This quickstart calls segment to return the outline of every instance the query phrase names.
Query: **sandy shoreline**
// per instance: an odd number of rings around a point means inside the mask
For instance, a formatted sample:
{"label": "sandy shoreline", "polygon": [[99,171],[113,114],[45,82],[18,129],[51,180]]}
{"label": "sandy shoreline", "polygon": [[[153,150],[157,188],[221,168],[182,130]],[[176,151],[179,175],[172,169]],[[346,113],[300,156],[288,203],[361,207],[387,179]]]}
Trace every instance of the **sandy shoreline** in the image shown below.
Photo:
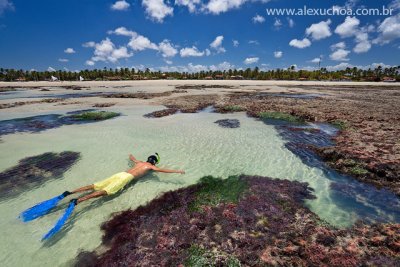
{"label": "sandy shoreline", "polygon": [[154,86],[170,85],[189,84],[216,84],[233,85],[274,86],[297,85],[341,86],[400,86],[399,82],[392,83],[378,82],[349,82],[317,81],[280,81],[270,80],[266,81],[260,80],[145,80],[131,80],[127,81],[70,81],[52,82],[48,81],[28,82],[0,82],[0,87],[34,87],[38,86],[51,87],[60,87],[69,85],[86,86],[92,87],[101,86],[119,86],[130,85],[135,86],[139,85]]}

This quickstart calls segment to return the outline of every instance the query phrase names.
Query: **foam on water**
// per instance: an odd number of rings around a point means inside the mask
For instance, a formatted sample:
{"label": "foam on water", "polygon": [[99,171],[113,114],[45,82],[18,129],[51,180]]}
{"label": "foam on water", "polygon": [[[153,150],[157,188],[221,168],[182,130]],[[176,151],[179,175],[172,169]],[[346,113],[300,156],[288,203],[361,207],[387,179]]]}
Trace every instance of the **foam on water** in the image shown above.
{"label": "foam on water", "polygon": [[[49,181],[34,189],[0,203],[0,261],[3,266],[57,266],[70,265],[80,250],[92,250],[99,245],[102,233],[100,229],[101,223],[109,219],[112,213],[142,205],[164,192],[193,184],[203,175],[212,175],[222,177],[237,174],[259,175],[308,182],[315,191],[317,199],[307,202],[308,206],[323,219],[334,225],[343,227],[350,225],[363,216],[379,214],[385,221],[399,221],[399,212],[388,210],[367,195],[372,191],[372,195],[381,194],[367,186],[363,194],[353,187],[352,180],[344,178],[329,170],[305,164],[300,158],[285,147],[286,141],[279,134],[275,127],[245,116],[245,113],[225,114],[212,113],[181,114],[155,119],[147,119],[142,115],[163,108],[155,106],[137,106],[127,109],[107,108],[111,111],[122,112],[122,116],[109,120],[91,124],[63,126],[38,133],[20,133],[3,136],[0,145],[0,172],[15,165],[20,159],[50,151],[61,152],[66,150],[80,152],[82,157],[62,178]],[[116,196],[85,202],[77,206],[74,213],[61,232],[53,239],[46,243],[40,242],[41,236],[50,229],[62,213],[62,209],[26,224],[18,221],[17,217],[20,212],[36,203],[72,189],[98,181],[127,168],[130,164],[127,154],[132,153],[140,160],[155,152],[161,155],[161,167],[165,167],[186,170],[186,175],[154,173],[136,181],[130,186]],[[351,185],[345,191],[355,195],[349,199],[337,196],[337,191],[331,189],[332,182]],[[218,126],[214,122],[221,119],[236,119],[240,121],[240,128],[231,129]],[[67,201],[61,207],[65,208]]]}

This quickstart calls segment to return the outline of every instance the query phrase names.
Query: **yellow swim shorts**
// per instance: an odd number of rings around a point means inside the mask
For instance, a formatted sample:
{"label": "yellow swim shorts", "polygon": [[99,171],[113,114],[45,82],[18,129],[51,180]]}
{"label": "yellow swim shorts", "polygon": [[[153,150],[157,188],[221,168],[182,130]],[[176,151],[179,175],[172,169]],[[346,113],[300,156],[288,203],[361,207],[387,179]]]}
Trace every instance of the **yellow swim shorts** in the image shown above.
{"label": "yellow swim shorts", "polygon": [[135,177],[131,174],[126,172],[122,172],[115,174],[108,178],[102,181],[95,183],[94,184],[94,190],[98,191],[102,190],[106,191],[108,195],[111,195],[116,193],[122,189],[123,189],[125,185],[129,183]]}

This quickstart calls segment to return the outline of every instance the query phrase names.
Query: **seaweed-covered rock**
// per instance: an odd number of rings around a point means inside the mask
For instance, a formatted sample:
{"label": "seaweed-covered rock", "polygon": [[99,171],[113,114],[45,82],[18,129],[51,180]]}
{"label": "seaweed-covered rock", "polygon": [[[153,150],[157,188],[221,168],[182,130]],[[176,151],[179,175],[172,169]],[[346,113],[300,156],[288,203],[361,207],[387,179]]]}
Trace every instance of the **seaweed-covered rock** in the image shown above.
{"label": "seaweed-covered rock", "polygon": [[170,91],[165,91],[167,92],[155,93],[146,93],[142,92],[134,93],[118,93],[104,94],[103,97],[108,98],[130,98],[147,99],[151,99],[156,97],[160,97],[169,96],[173,93]]}
{"label": "seaweed-covered rock", "polygon": [[19,164],[0,173],[0,200],[5,198],[14,197],[25,191],[40,185],[48,180],[60,178],[68,169],[78,161],[81,153],[68,151],[65,151],[60,153],[49,152],[39,155],[25,158],[19,161]]}
{"label": "seaweed-covered rock", "polygon": [[174,108],[168,108],[166,109],[160,110],[145,114],[144,117],[149,118],[158,118],[167,116],[172,115],[178,112],[178,109]]}
{"label": "seaweed-covered rock", "polygon": [[92,106],[94,107],[100,108],[104,107],[108,107],[113,106],[117,103],[97,103]]}
{"label": "seaweed-covered rock", "polygon": [[75,114],[71,115],[72,118],[76,120],[89,121],[97,121],[110,119],[116,117],[120,115],[120,114],[115,112],[101,111],[86,111],[88,112],[84,112],[77,114]]}
{"label": "seaweed-covered rock", "polygon": [[307,184],[303,183],[252,176],[232,176],[225,180],[209,177],[202,178],[199,184],[166,193],[146,205],[133,210],[127,210],[116,215],[101,227],[105,232],[103,239],[103,247],[99,247],[99,252],[82,252],[77,259],[77,266],[177,266],[181,264],[185,266],[255,266],[319,266],[323,265],[334,266],[371,266],[375,265],[396,266],[400,264],[399,248],[400,224],[379,224],[369,225],[359,224],[350,229],[338,230],[327,225],[301,203],[306,199],[313,198]]}
{"label": "seaweed-covered rock", "polygon": [[68,125],[88,123],[92,123],[98,121],[109,119],[113,118],[121,114],[113,112],[97,111],[91,110],[81,110],[70,112],[65,115],[55,114],[41,115],[23,118],[7,120],[0,121],[0,136],[10,134],[21,132],[26,132],[31,133],[40,132],[46,130],[60,127],[64,125]]}
{"label": "seaweed-covered rock", "polygon": [[221,119],[223,120],[218,120],[213,123],[215,123],[219,125],[220,127],[227,128],[239,128],[240,126],[240,121],[236,119]]}

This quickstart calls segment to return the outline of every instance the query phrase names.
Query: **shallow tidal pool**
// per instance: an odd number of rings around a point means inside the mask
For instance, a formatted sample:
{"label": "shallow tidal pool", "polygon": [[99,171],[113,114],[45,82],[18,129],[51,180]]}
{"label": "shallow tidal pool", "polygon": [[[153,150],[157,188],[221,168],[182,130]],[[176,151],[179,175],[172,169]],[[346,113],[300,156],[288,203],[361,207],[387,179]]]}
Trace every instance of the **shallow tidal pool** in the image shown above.
{"label": "shallow tidal pool", "polygon": [[[102,233],[99,225],[109,219],[112,213],[143,205],[164,192],[194,184],[203,176],[210,175],[221,177],[238,174],[258,175],[307,182],[312,187],[317,198],[306,203],[309,208],[327,222],[338,227],[350,226],[358,219],[378,219],[388,222],[400,221],[398,198],[385,191],[380,191],[339,175],[333,171],[304,164],[299,157],[285,147],[285,142],[273,125],[267,125],[261,121],[246,117],[245,113],[221,114],[204,112],[195,114],[181,114],[155,119],[143,118],[144,114],[164,108],[159,106],[137,106],[129,108],[121,108],[111,107],[105,110],[121,112],[122,116],[110,120],[87,124],[69,125],[36,133],[19,133],[2,136],[0,144],[0,172],[16,165],[20,159],[48,152],[72,151],[81,153],[81,159],[60,178],[48,181],[39,186],[16,197],[0,200],[0,261],[2,266],[71,266],[80,250],[93,250],[100,244]],[[132,166],[128,159],[129,152],[142,161],[155,152],[159,153],[161,157],[160,167],[186,170],[186,175],[156,173],[150,174],[136,181],[115,196],[85,202],[77,206],[73,214],[60,233],[48,242],[41,242],[41,237],[51,228],[63,211],[59,209],[45,216],[28,223],[23,223],[17,219],[20,212],[36,203],[60,194],[66,190],[71,190],[103,179]],[[329,187],[332,182],[352,185],[354,195],[343,197]],[[219,127],[214,122],[221,119],[239,119],[241,128],[232,129]],[[0,114],[0,120],[12,119],[9,114]],[[65,208],[69,198],[61,203],[60,207]],[[43,115],[34,113],[25,116]],[[384,204],[389,202],[391,207]]]}

